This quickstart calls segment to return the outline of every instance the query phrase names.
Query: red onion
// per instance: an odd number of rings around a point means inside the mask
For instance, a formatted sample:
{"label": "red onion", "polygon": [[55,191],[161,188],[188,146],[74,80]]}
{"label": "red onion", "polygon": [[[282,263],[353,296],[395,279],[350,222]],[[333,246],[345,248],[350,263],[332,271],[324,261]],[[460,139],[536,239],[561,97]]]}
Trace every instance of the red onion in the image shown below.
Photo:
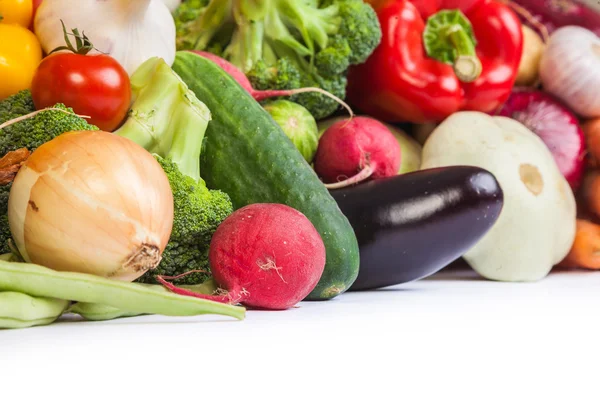
{"label": "red onion", "polygon": [[[511,0],[531,13],[535,20],[544,25],[550,34],[555,30],[561,27],[569,25],[577,25],[588,29],[600,35],[600,4],[593,5],[596,0]],[[521,15],[522,21],[532,28],[537,30],[537,27]]]}
{"label": "red onion", "polygon": [[575,115],[561,103],[546,93],[532,89],[515,89],[499,113],[499,115],[512,118],[522,123],[541,138],[550,150],[561,172],[575,191],[581,183],[584,170],[584,163],[585,141],[583,132]]}

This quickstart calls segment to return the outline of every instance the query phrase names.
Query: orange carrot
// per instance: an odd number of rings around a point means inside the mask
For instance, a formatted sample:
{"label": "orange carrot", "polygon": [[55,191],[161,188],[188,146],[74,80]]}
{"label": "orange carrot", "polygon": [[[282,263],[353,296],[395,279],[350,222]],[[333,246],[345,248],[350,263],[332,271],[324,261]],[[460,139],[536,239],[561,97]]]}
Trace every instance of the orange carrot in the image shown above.
{"label": "orange carrot", "polygon": [[575,240],[569,254],[559,265],[566,267],[575,267],[596,270],[600,270],[600,225],[594,223],[583,219],[578,219],[577,224]]}
{"label": "orange carrot", "polygon": [[600,117],[595,119],[589,120],[582,125],[582,127],[586,139],[587,149],[589,156],[590,164],[593,166],[600,166]]}
{"label": "orange carrot", "polygon": [[583,183],[581,190],[581,200],[583,201],[585,208],[592,213],[599,217],[600,217],[600,172],[595,170],[587,172],[584,178]]}

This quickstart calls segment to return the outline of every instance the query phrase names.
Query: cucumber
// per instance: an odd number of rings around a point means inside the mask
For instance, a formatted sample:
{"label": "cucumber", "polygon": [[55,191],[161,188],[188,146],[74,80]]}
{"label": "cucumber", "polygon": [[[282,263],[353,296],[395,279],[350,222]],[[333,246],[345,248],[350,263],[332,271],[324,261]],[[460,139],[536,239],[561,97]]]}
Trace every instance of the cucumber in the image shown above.
{"label": "cucumber", "polygon": [[209,188],[219,189],[229,194],[235,209],[254,203],[276,203],[285,204],[303,213],[313,224],[320,234],[325,245],[327,258],[325,269],[320,281],[305,300],[325,300],[333,298],[347,290],[357,278],[359,265],[359,252],[357,240],[351,225],[309,164],[267,112],[232,78],[213,62],[191,52],[178,51],[172,68],[196,95],[211,110],[212,118],[207,130],[201,158],[201,175]]}

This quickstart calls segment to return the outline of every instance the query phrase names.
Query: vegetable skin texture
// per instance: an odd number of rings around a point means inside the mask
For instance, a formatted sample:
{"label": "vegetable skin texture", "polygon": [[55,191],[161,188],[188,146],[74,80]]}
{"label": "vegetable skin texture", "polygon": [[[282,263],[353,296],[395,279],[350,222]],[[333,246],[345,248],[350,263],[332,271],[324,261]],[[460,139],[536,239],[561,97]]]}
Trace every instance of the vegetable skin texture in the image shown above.
{"label": "vegetable skin texture", "polygon": [[584,219],[577,219],[577,224],[575,238],[573,245],[568,255],[560,264],[560,266],[575,268],[582,268],[594,270],[600,270],[600,225]]}
{"label": "vegetable skin texture", "polygon": [[454,166],[424,170],[364,183],[358,186],[331,191],[334,197],[354,228],[359,242],[361,262],[358,278],[349,290],[369,290],[409,282],[430,276],[459,258],[482,238],[495,223],[503,208],[503,192],[494,176],[486,170],[473,167]]}
{"label": "vegetable skin texture", "polygon": [[569,252],[575,236],[576,204],[572,190],[558,168],[551,153],[541,139],[519,122],[506,117],[494,117],[478,112],[459,112],[449,117],[435,129],[424,146],[422,169],[458,165],[469,165],[483,168],[494,174],[504,192],[504,204],[502,212],[495,225],[479,242],[464,255],[464,259],[482,276],[490,280],[517,282],[536,281],[544,278]]}
{"label": "vegetable skin texture", "polygon": [[338,121],[328,128],[320,138],[315,161],[315,170],[325,183],[334,183],[345,186],[357,183],[370,178],[377,179],[396,175],[400,167],[401,155],[400,145],[390,131],[381,122],[369,117],[360,116],[347,120]]}
{"label": "vegetable skin texture", "polygon": [[233,210],[232,203],[227,194],[219,190],[209,190],[200,175],[200,155],[206,128],[211,118],[210,110],[190,91],[186,85],[161,58],[152,58],[141,65],[131,78],[134,101],[128,119],[115,133],[133,141],[155,155],[166,174],[170,184],[174,200],[174,219],[172,233],[159,265],[138,279],[138,282],[156,283],[156,275],[175,276],[191,270],[203,270],[205,273],[189,275],[182,279],[183,284],[194,284],[201,283],[211,275],[208,265],[208,248],[212,237],[217,227]]}
{"label": "vegetable skin texture", "polygon": [[285,204],[303,213],[314,225],[324,241],[327,252],[327,262],[320,282],[306,299],[313,300],[325,300],[333,298],[347,290],[357,277],[359,265],[358,245],[351,226],[331,196],[310,166],[266,111],[238,84],[223,70],[211,61],[190,52],[177,53],[173,68],[205,104],[212,110],[212,119],[206,132],[206,142],[201,159],[201,168],[209,188],[217,188],[229,194],[235,210],[253,203],[276,203]]}
{"label": "vegetable skin texture", "polygon": [[45,267],[35,264],[11,262],[0,260],[0,291],[15,291],[37,297],[45,297],[93,303],[98,303],[133,312],[164,315],[169,316],[191,316],[209,314],[229,316],[241,320],[246,316],[244,307],[226,305],[215,302],[178,295],[164,291],[157,291],[137,283],[118,281],[83,273],[55,271]]}
{"label": "vegetable skin texture", "polygon": [[251,204],[236,211],[219,226],[211,242],[209,258],[215,282],[226,291],[226,295],[203,297],[208,299],[212,298],[227,302],[240,303],[253,308],[273,310],[284,310],[292,307],[305,298],[314,288],[318,282],[324,269],[326,255],[323,241],[310,221],[300,212],[288,206],[280,204]]}
{"label": "vegetable skin texture", "polygon": [[[330,0],[309,2],[293,0],[263,0],[259,3],[246,0],[191,0],[183,3],[173,14],[176,22],[178,50],[201,50],[211,52],[227,59],[247,74],[254,87],[259,90],[286,90],[307,87],[319,87],[342,99],[345,97],[346,75],[349,66],[363,63],[381,41],[381,29],[375,13],[371,6],[360,0]],[[333,114],[339,105],[334,100],[317,93],[306,93],[293,96],[289,99],[307,108],[317,120]]]}

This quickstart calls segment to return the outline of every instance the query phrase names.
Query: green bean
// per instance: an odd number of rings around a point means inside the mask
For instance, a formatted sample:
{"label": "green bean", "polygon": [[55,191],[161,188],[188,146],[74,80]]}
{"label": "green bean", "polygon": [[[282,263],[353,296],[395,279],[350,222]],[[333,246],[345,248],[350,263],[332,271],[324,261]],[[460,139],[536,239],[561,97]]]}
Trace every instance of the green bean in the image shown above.
{"label": "green bean", "polygon": [[[79,315],[88,320],[95,321],[103,321],[121,318],[133,317],[143,315],[144,313],[123,310],[103,304],[79,302],[70,307],[69,312]],[[200,293],[207,294],[211,294],[216,290],[216,286],[213,280],[211,279],[199,285],[182,285],[183,288]],[[151,290],[167,292],[167,290],[163,285],[140,284]]]}
{"label": "green bean", "polygon": [[125,311],[115,307],[109,306],[103,304],[79,302],[70,307],[69,312],[80,315],[87,320],[94,321],[102,321],[111,320],[119,318],[136,317],[134,316],[146,315],[146,314],[138,312]]}
{"label": "green bean", "polygon": [[50,298],[37,298],[26,294],[15,292],[0,292],[0,329],[5,329],[26,328],[34,326],[48,325],[57,320],[67,308],[70,302],[65,300]]}
{"label": "green bean", "polygon": [[122,310],[146,314],[156,314],[170,316],[188,316],[206,314],[212,314],[230,316],[240,320],[245,318],[245,308],[187,296],[183,296],[167,291],[157,291],[140,284],[114,280],[83,273],[55,271],[38,265],[26,263],[15,263],[0,260],[0,291],[14,291],[28,294],[32,296],[56,298],[81,302],[104,304]]}

